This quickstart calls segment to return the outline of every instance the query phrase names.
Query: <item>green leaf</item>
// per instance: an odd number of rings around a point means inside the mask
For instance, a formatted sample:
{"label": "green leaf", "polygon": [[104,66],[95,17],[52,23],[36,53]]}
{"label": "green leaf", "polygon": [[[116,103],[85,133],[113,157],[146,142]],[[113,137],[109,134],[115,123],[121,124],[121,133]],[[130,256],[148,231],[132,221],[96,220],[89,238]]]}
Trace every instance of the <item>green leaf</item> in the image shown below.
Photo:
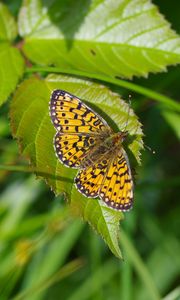
{"label": "green leaf", "polygon": [[[96,296],[96,292],[97,292],[101,289],[105,289],[112,281],[117,276],[118,278],[118,274],[119,266],[112,258],[106,261],[95,270],[95,272],[89,272],[88,277],[85,278],[80,285],[76,285],[76,287],[72,294],[68,299],[69,300],[77,300],[81,299],[85,300],[92,299],[101,299],[105,298],[103,296],[97,297]],[[113,294],[113,297],[112,296],[113,293],[111,293],[109,299],[114,299],[115,299]],[[113,291],[114,289],[114,281],[113,283]]]}
{"label": "green leaf", "polygon": [[110,0],[98,0],[86,1],[82,0],[76,1],[70,0],[41,2],[41,0],[23,1],[23,3],[19,17],[19,29],[21,36],[25,38],[24,52],[32,61],[43,65],[52,64],[67,70],[75,69],[96,74],[108,75],[110,77],[118,76],[128,78],[132,78],[133,75],[140,76],[147,76],[149,72],[157,72],[166,70],[166,65],[176,64],[180,62],[180,38],[170,27],[170,25],[159,12],[157,7],[148,0],[139,1],[137,0],[126,0],[122,1]]}
{"label": "green leaf", "polygon": [[[37,300],[44,299],[45,289],[46,289],[45,282],[53,273],[57,271],[58,267],[62,266],[67,259],[68,256],[79,236],[83,228],[82,222],[77,222],[77,220],[68,225],[70,227],[64,229],[60,235],[58,231],[56,235],[51,234],[44,247],[40,249],[36,253],[32,259],[31,263],[30,263],[28,271],[23,283],[24,291],[31,289],[33,290],[32,294],[27,298],[30,300]],[[44,284],[44,289],[38,293],[36,289],[43,286]],[[38,275],[41,274],[41,276]]]}
{"label": "green leaf", "polygon": [[[36,299],[41,300],[39,299],[43,299],[45,292],[47,292],[47,289],[56,284],[62,280],[69,276],[83,266],[83,263],[79,258],[68,263],[64,266],[54,274],[50,276],[45,280],[41,281],[40,283],[36,283],[36,285],[31,288],[28,287],[26,290],[24,290],[19,294],[12,299],[17,300],[24,300],[28,298],[29,300],[31,299],[35,300]],[[61,247],[62,249],[62,245],[61,243]],[[56,252],[57,254],[57,250],[56,248]],[[39,269],[38,272],[39,274]]]}
{"label": "green leaf", "polygon": [[11,46],[10,43],[16,38],[17,34],[17,26],[13,17],[10,13],[8,9],[4,4],[0,3],[0,83],[1,81],[0,90],[0,105],[5,101],[10,94],[15,88],[19,80],[23,73],[24,69],[24,62],[19,50]]}
{"label": "green leaf", "polygon": [[121,252],[119,248],[119,241],[118,237],[119,229],[119,222],[123,217],[123,213],[116,211],[112,211],[112,209],[107,206],[104,202],[100,200],[90,199],[82,195],[81,194],[79,198],[79,193],[74,185],[72,189],[71,203],[71,207],[73,211],[76,215],[80,216],[91,225],[96,232],[100,234],[107,244],[114,255],[120,258],[122,258]]}
{"label": "green leaf", "polygon": [[180,138],[180,115],[177,113],[173,111],[165,109],[162,109],[161,113],[172,128],[174,131],[177,137]]}
{"label": "green leaf", "polygon": [[46,80],[41,80],[36,78],[32,78],[23,82],[18,89],[12,102],[11,109],[11,123],[13,134],[18,140],[23,153],[29,158],[34,169],[38,176],[43,177],[52,188],[56,194],[64,192],[71,201],[71,205],[72,211],[85,219],[105,240],[109,247],[116,256],[121,257],[121,255],[118,244],[118,238],[119,222],[122,218],[122,214],[107,207],[100,200],[94,199],[87,199],[74,188],[73,179],[77,171],[66,167],[59,162],[56,157],[53,146],[53,138],[55,134],[55,130],[51,122],[49,115],[49,101],[52,90],[59,88],[67,91],[78,96],[90,106],[98,112],[105,118],[115,131],[127,129],[129,132],[129,140],[128,144],[137,160],[140,161],[139,151],[143,146],[141,125],[133,111],[129,107],[118,95],[111,92],[105,87],[87,80],[83,80],[71,77],[54,75],[49,75]]}
{"label": "green leaf", "polygon": [[0,3],[0,41],[4,40],[5,41],[11,41],[15,39],[17,35],[17,25],[13,17],[6,6],[2,3]]}
{"label": "green leaf", "polygon": [[146,288],[146,291],[150,297],[150,298],[147,299],[158,300],[160,300],[161,299],[159,293],[156,286],[155,285],[150,273],[146,266],[144,262],[136,250],[136,249],[131,241],[126,234],[122,231],[121,234],[120,239],[122,244],[126,250],[126,254],[128,258],[131,262],[133,264],[134,268],[139,275],[143,283]]}
{"label": "green leaf", "polygon": [[15,88],[24,71],[24,62],[19,50],[10,46],[9,43],[3,42],[5,43],[0,43],[0,83],[1,81],[0,88],[0,104],[1,104],[7,100],[7,98],[10,94]]}

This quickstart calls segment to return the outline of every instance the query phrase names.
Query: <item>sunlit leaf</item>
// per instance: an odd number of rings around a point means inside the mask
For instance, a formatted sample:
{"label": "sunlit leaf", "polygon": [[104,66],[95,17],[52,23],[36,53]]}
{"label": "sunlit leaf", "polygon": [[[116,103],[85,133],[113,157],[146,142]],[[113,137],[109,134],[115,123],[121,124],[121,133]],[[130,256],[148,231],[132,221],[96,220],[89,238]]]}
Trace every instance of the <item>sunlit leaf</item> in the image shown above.
{"label": "sunlit leaf", "polygon": [[34,62],[45,65],[52,64],[67,70],[73,69],[87,71],[90,73],[103,74],[113,77],[117,76],[130,78],[134,75],[139,76],[146,76],[150,72],[155,72],[164,71],[167,65],[176,64],[180,62],[180,38],[170,27],[170,25],[159,12],[157,7],[148,0],[130,0],[118,1],[114,0],[86,1],[82,0],[76,1],[72,0],[68,1],[51,1],[31,0],[29,1],[23,1],[23,5],[19,17],[19,29],[21,36],[25,38],[24,53]]}
{"label": "sunlit leaf", "polygon": [[24,62],[19,50],[11,46],[10,43],[16,38],[17,32],[17,26],[13,17],[10,13],[8,9],[4,4],[0,3],[0,83],[1,81],[0,88],[0,104],[7,100],[7,98],[14,89],[23,73],[24,67]]}
{"label": "sunlit leaf", "polygon": [[0,104],[1,104],[8,99],[7,98],[9,95],[15,88],[18,82],[20,77],[22,76],[24,68],[24,63],[23,59],[20,54],[19,50],[10,46],[9,44],[5,42],[6,43],[0,43],[0,83],[1,81],[0,88]]}
{"label": "sunlit leaf", "polygon": [[17,25],[13,17],[6,6],[2,3],[0,3],[0,40],[11,41],[15,39],[17,35]]}

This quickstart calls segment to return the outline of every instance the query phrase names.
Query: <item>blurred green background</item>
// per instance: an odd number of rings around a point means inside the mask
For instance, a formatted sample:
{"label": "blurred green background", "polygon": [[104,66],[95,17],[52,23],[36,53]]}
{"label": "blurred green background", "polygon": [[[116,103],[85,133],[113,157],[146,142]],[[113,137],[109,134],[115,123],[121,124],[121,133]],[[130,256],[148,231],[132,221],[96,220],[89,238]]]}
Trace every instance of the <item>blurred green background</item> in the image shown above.
{"label": "blurred green background", "polygon": [[[69,217],[68,210],[61,197],[55,197],[43,181],[37,180],[33,174],[25,172],[11,172],[7,170],[0,170],[0,299],[48,299],[65,299],[72,300],[91,299],[98,300],[105,299],[114,300],[118,299],[127,300],[162,299],[171,300],[180,299],[179,275],[180,267],[179,221],[180,209],[179,203],[180,187],[180,175],[179,171],[180,159],[179,139],[180,135],[180,123],[179,116],[149,99],[131,92],[132,98],[132,106],[143,125],[145,144],[155,150],[155,154],[146,150],[142,152],[142,164],[137,171],[135,191],[136,207],[125,215],[125,219],[121,225],[123,229],[120,239],[124,260],[120,261],[114,257],[106,245],[87,224]],[[9,123],[8,114],[10,101],[0,108],[0,165],[20,165],[26,162],[20,155],[16,141],[12,139]],[[134,79],[135,83],[142,85],[178,100],[180,71],[179,67],[169,67],[166,73],[149,75],[148,79]],[[153,1],[171,23],[176,32],[180,32],[180,20],[179,16],[180,4],[176,1],[157,1]],[[16,15],[21,1],[10,1],[5,1],[14,15]],[[127,98],[129,91],[122,89],[117,89],[123,97]]]}

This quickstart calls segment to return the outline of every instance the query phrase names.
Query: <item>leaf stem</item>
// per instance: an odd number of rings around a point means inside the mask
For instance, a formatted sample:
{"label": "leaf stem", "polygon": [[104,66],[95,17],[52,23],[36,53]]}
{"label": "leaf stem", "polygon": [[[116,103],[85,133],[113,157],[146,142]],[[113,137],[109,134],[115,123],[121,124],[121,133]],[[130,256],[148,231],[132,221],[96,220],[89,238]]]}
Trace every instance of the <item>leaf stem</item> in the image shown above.
{"label": "leaf stem", "polygon": [[71,69],[71,70],[64,69],[56,67],[43,67],[40,66],[36,67],[26,68],[25,72],[28,73],[41,72],[45,72],[58,73],[72,75],[83,77],[87,77],[89,78],[96,79],[122,87],[130,90],[140,94],[154,100],[164,104],[165,105],[172,109],[177,110],[175,111],[180,111],[180,105],[174,100],[169,97],[168,97],[157,92],[155,92],[147,88],[138,85],[131,82],[115,78],[109,77],[105,75],[94,73],[90,73],[78,70]]}
{"label": "leaf stem", "polygon": [[0,170],[6,171],[10,171],[25,172],[34,173],[38,176],[40,176],[48,178],[55,179],[60,181],[73,183],[73,180],[71,178],[65,177],[60,176],[56,175],[46,172],[39,170],[38,168],[25,165],[0,165]]}
{"label": "leaf stem", "polygon": [[7,171],[11,171],[26,172],[34,172],[34,169],[31,167],[27,165],[1,165],[0,163],[0,170]]}

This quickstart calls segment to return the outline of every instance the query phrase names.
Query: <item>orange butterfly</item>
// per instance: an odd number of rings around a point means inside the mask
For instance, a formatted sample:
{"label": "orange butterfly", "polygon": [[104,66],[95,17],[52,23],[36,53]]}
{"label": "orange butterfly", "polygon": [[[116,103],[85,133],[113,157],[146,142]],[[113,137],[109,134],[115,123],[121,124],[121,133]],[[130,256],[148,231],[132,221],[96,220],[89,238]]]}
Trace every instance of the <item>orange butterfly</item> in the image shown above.
{"label": "orange butterfly", "polygon": [[133,201],[133,184],[131,172],[127,155],[121,144],[129,132],[126,131],[115,133],[113,131],[102,117],[101,117],[74,95],[62,90],[54,90],[51,97],[50,106],[50,112],[52,121],[57,131],[54,140],[55,149],[58,157],[61,162],[68,167],[80,169],[75,179],[75,183],[78,190],[87,197],[94,198],[100,197],[107,205],[117,210],[126,211],[132,207]]}

